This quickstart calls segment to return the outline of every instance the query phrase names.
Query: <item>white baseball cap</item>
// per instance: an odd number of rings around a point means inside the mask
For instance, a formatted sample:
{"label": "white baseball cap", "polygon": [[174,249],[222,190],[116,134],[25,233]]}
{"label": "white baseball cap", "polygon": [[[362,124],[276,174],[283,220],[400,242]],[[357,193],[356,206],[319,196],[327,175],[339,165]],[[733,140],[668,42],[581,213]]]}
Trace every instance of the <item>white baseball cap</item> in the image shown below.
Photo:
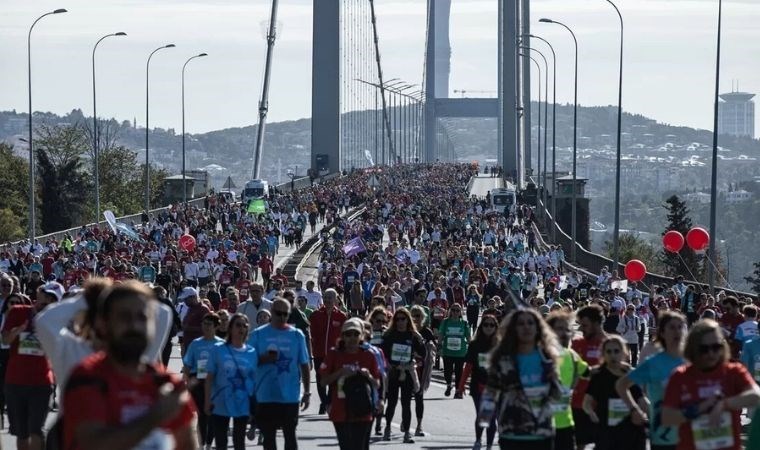
{"label": "white baseball cap", "polygon": [[63,296],[65,291],[63,286],[60,283],[53,281],[47,283],[43,286],[41,290],[42,292],[54,295],[56,297],[56,301],[60,301]]}
{"label": "white baseball cap", "polygon": [[178,295],[178,300],[183,300],[190,297],[199,297],[199,293],[195,288],[191,287],[186,287],[182,289]]}

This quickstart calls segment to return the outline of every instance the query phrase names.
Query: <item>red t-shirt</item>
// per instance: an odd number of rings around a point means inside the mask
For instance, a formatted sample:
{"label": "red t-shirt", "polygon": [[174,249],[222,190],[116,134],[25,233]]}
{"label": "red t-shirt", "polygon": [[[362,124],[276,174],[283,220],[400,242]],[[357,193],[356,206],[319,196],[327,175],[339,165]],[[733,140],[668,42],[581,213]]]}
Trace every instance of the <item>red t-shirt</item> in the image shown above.
{"label": "red t-shirt", "polygon": [[239,299],[247,299],[249,295],[250,286],[252,282],[247,279],[239,279],[236,284],[236,288],[238,289],[239,293]]}
{"label": "red t-shirt", "polygon": [[[334,373],[344,367],[353,367],[356,369],[367,368],[374,379],[380,379],[381,375],[375,357],[370,351],[361,349],[356,353],[348,353],[344,351],[340,351],[333,348],[327,352],[324,360],[319,368],[322,377]],[[338,381],[330,389],[331,400],[329,412],[329,417],[332,422],[371,422],[373,418],[372,414],[364,416],[347,418],[346,405],[346,398],[341,398],[338,394]]]}
{"label": "red t-shirt", "polygon": [[[137,379],[126,376],[116,371],[103,352],[98,352],[88,357],[72,372],[64,392],[64,404],[69,405],[66,409],[66,419],[64,423],[64,436],[65,448],[75,450],[80,448],[75,441],[75,431],[82,422],[94,422],[112,426],[124,425],[144,415],[157,399],[159,389],[163,384],[171,383],[177,388],[181,388],[182,384],[178,378],[158,366],[153,366]],[[156,430],[141,443],[146,448],[169,449],[174,447],[170,434],[175,433],[191,424],[195,413],[195,406],[189,397],[180,413],[161,424],[161,428]]]}
{"label": "red t-shirt", "polygon": [[258,265],[261,270],[263,274],[271,274],[273,270],[273,264],[271,260],[267,258],[268,259],[263,259],[259,261]]}
{"label": "red t-shirt", "polygon": [[34,333],[34,318],[36,311],[33,306],[21,305],[15,305],[8,310],[3,327],[1,332],[6,332],[27,322],[27,328],[15,339],[11,345],[5,380],[6,384],[10,384],[30,386],[42,386],[54,384],[53,374],[47,358],[44,354],[40,343]]}
{"label": "red t-shirt", "polygon": [[[603,335],[591,340],[582,337],[573,339],[571,346],[590,367],[600,365],[602,357],[602,352],[601,348],[604,337]],[[585,378],[580,378],[573,392],[571,404],[572,408],[577,409],[582,409],[583,400],[589,381]]]}
{"label": "red t-shirt", "polygon": [[[667,385],[662,406],[680,410],[699,403],[715,395],[721,394],[725,398],[735,396],[753,387],[754,382],[750,374],[741,363],[726,363],[711,371],[705,372],[689,364],[678,367],[671,376]],[[740,411],[725,412],[720,427],[716,428],[707,424],[711,431],[704,439],[715,439],[719,435],[718,431],[722,429],[726,431],[722,437],[727,437],[729,426],[732,430],[733,445],[717,447],[711,447],[717,450],[742,450],[740,431],[741,433]],[[699,434],[699,428],[706,424],[707,415],[703,415],[694,421],[686,422],[679,427],[679,439],[678,450],[690,450],[696,448],[695,434]]]}

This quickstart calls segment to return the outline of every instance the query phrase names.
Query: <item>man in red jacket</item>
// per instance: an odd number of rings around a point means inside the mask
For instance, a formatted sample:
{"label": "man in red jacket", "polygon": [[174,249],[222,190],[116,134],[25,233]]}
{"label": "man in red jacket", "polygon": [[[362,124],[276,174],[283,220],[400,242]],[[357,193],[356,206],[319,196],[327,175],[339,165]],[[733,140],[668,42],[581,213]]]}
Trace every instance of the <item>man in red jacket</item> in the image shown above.
{"label": "man in red jacket", "polygon": [[316,376],[317,380],[317,389],[320,400],[320,405],[319,414],[325,414],[329,400],[325,388],[321,384],[321,376],[318,370],[321,365],[328,350],[334,347],[341,333],[341,328],[343,324],[347,319],[346,314],[339,310],[337,306],[338,295],[336,290],[330,288],[323,291],[323,306],[317,310],[313,312],[309,318],[312,336],[312,353],[314,361],[314,366],[317,370]]}

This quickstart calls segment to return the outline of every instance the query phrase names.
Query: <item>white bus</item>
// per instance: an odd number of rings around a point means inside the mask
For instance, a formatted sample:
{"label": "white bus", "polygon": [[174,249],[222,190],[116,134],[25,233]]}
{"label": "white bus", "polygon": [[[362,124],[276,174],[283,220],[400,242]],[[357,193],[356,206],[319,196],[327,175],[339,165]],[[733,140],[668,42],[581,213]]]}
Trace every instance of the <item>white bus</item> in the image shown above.
{"label": "white bus", "polygon": [[241,194],[241,200],[244,204],[252,199],[261,198],[269,195],[269,184],[266,180],[256,179],[250,181],[246,183],[242,193]]}
{"label": "white bus", "polygon": [[495,189],[491,191],[491,207],[495,212],[504,213],[505,211],[514,212],[517,204],[516,189],[512,186]]}

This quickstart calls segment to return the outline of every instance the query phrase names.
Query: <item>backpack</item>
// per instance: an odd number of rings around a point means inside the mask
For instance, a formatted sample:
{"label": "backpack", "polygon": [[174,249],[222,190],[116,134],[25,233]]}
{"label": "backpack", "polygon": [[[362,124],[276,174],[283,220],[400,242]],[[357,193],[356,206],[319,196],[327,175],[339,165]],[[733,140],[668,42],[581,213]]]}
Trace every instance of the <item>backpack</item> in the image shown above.
{"label": "backpack", "polygon": [[363,375],[359,374],[355,374],[346,378],[343,383],[343,391],[345,395],[346,417],[362,417],[373,414],[375,410],[375,404],[372,385],[368,379]]}

